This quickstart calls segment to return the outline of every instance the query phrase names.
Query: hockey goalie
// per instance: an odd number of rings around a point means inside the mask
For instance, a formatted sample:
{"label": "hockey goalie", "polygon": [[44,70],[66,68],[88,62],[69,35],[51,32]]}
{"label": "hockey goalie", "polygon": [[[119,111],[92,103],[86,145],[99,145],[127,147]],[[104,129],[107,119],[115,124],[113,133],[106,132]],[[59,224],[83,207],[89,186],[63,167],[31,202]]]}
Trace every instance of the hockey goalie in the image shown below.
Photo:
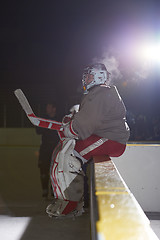
{"label": "hockey goalie", "polygon": [[99,156],[106,155],[109,157],[119,157],[125,152],[126,144],[129,138],[130,131],[126,121],[126,109],[122,99],[115,86],[110,85],[110,74],[107,70],[104,64],[98,63],[86,67],[84,70],[82,81],[84,92],[84,96],[78,110],[73,109],[72,113],[64,117],[60,131],[59,130],[60,141],[53,153],[50,173],[53,190],[55,197],[54,202],[47,207],[46,210],[47,214],[51,217],[78,216],[82,214],[83,210],[83,189],[84,185],[83,182],[84,174],[82,170],[82,165],[88,161],[94,156]]}

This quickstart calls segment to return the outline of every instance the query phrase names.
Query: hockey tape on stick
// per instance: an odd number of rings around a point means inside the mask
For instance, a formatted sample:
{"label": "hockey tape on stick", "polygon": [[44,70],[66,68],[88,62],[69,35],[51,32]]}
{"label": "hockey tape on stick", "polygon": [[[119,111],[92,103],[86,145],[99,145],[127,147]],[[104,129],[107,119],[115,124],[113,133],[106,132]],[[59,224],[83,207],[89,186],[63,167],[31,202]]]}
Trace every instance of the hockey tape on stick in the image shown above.
{"label": "hockey tape on stick", "polygon": [[33,125],[54,130],[61,131],[63,130],[62,123],[60,122],[55,121],[38,117],[35,115],[26,97],[22,91],[21,89],[18,89],[14,91],[15,95],[17,98],[22,107],[30,121],[31,121]]}

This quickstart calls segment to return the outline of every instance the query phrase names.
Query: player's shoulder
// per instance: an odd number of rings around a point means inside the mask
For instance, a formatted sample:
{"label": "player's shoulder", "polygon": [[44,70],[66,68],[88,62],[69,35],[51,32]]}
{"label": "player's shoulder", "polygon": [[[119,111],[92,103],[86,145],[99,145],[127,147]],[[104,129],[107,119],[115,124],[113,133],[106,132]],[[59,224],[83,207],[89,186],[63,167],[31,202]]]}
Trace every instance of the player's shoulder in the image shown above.
{"label": "player's shoulder", "polygon": [[95,89],[95,93],[100,94],[105,94],[103,95],[108,94],[113,92],[117,92],[117,90],[116,86],[112,85],[113,86],[102,85],[101,85],[97,86],[97,88]]}
{"label": "player's shoulder", "polygon": [[90,90],[88,94],[86,95],[85,100],[91,101],[92,100],[96,100],[96,102],[99,98],[102,99],[103,99],[103,95],[106,100],[107,95],[109,97],[115,94],[113,93],[116,93],[116,88],[115,86],[99,85],[97,86],[95,86],[91,89]]}

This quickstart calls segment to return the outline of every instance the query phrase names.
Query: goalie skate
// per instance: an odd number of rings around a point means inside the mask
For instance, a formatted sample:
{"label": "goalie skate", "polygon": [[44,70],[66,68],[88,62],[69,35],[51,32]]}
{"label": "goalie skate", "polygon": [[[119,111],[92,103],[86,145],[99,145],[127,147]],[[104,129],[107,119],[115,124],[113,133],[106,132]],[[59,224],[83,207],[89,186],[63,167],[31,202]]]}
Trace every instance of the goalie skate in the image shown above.
{"label": "goalie skate", "polygon": [[49,217],[54,218],[69,218],[74,217],[81,216],[84,211],[83,209],[83,205],[84,205],[83,201],[77,202],[70,201],[68,200],[56,199],[52,204],[48,205],[48,207],[46,209],[46,213],[47,213]]}

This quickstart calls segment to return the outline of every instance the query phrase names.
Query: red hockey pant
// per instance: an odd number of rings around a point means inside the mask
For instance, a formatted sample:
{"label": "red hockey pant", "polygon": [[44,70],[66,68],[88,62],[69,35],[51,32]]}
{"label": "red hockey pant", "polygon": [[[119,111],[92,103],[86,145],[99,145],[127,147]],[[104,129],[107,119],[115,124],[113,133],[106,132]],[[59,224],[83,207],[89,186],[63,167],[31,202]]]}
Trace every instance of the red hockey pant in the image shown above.
{"label": "red hockey pant", "polygon": [[110,157],[118,157],[122,155],[124,153],[126,146],[125,144],[122,144],[115,141],[110,140],[100,137],[96,135],[91,135],[91,136],[84,140],[77,140],[76,144],[75,149],[84,159],[89,160],[94,156],[103,155],[107,155]]}

